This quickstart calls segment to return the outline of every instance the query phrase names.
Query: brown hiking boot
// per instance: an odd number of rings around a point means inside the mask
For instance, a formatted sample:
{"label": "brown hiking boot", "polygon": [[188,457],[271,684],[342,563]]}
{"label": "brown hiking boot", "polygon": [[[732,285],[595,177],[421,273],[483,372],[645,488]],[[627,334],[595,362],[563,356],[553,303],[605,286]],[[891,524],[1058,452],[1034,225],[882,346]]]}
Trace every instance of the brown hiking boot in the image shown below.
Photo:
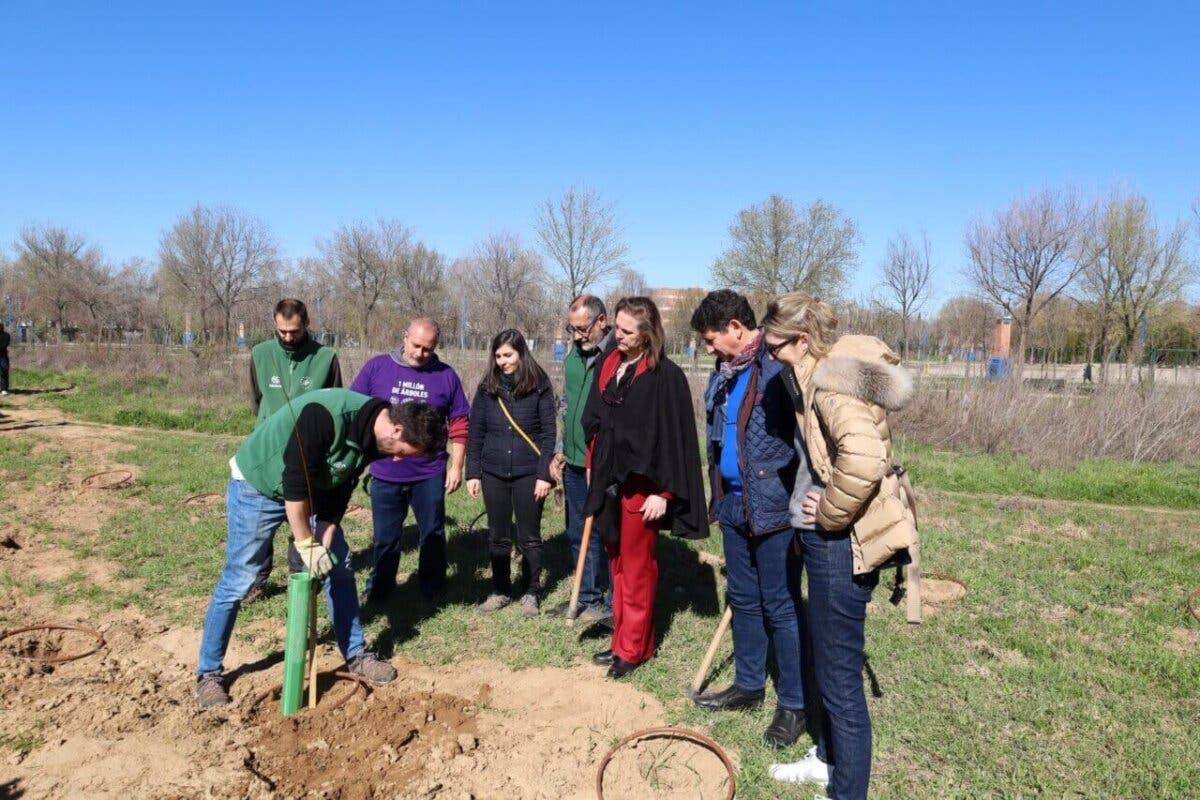
{"label": "brown hiking boot", "polygon": [[354,674],[363,676],[376,685],[381,685],[389,683],[397,677],[396,669],[373,653],[363,652],[349,661],[347,665],[348,671]]}
{"label": "brown hiking boot", "polygon": [[225,687],[223,677],[218,671],[199,675],[196,686],[196,696],[199,707],[205,709],[216,706],[229,704],[231,699]]}
{"label": "brown hiking boot", "polygon": [[493,593],[481,604],[477,606],[477,610],[482,613],[492,613],[505,607],[511,603],[511,598],[504,594]]}

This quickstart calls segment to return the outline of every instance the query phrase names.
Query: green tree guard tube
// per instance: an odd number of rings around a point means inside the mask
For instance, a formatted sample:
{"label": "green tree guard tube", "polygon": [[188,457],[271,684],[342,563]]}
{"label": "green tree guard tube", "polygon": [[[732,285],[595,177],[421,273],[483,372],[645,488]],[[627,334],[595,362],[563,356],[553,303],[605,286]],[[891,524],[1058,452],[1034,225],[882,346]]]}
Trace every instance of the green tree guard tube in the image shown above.
{"label": "green tree guard tube", "polygon": [[312,579],[307,571],[289,575],[288,590],[284,669],[281,697],[281,710],[284,717],[293,714],[301,707],[303,694],[304,673],[309,625],[310,598],[312,591]]}

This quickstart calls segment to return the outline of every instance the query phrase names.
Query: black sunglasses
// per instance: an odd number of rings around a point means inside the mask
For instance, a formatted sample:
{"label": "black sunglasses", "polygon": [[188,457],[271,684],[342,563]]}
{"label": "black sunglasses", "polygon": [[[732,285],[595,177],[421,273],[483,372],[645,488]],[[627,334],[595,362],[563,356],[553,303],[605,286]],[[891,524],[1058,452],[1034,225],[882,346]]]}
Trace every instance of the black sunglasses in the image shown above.
{"label": "black sunglasses", "polygon": [[766,349],[769,355],[773,358],[778,358],[778,354],[781,349],[798,341],[799,337],[792,337],[790,338],[775,344],[767,344]]}

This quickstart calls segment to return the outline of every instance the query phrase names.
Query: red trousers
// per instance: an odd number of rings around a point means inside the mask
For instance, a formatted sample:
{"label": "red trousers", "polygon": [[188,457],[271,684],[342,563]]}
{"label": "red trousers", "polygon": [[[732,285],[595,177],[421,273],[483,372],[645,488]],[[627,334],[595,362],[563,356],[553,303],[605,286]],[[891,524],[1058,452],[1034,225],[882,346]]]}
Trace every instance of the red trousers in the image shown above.
{"label": "red trousers", "polygon": [[620,538],[618,545],[606,545],[611,569],[614,631],[612,641],[613,654],[628,662],[641,663],[653,657],[655,642],[653,615],[658,577],[656,550],[660,520],[648,524],[643,521],[641,510],[646,497],[654,492],[648,481],[628,481],[621,497]]}

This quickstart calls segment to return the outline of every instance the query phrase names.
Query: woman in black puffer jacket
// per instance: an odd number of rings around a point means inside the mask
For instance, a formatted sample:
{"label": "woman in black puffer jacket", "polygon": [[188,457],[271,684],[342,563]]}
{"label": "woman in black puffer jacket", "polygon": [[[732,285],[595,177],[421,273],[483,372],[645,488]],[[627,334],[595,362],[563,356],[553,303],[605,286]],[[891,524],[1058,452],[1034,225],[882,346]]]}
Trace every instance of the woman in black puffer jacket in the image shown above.
{"label": "woman in black puffer jacket", "polygon": [[541,544],[540,530],[543,502],[554,484],[549,471],[556,438],[555,401],[549,378],[530,354],[522,333],[510,328],[496,335],[491,344],[492,364],[479,385],[472,404],[469,424],[466,472],[468,493],[475,499],[482,493],[488,518],[493,587],[490,595],[478,609],[487,614],[510,604],[513,589],[510,574],[511,528],[515,511],[519,548],[523,556],[519,588],[521,612],[530,617],[538,615],[538,590],[541,573]]}

